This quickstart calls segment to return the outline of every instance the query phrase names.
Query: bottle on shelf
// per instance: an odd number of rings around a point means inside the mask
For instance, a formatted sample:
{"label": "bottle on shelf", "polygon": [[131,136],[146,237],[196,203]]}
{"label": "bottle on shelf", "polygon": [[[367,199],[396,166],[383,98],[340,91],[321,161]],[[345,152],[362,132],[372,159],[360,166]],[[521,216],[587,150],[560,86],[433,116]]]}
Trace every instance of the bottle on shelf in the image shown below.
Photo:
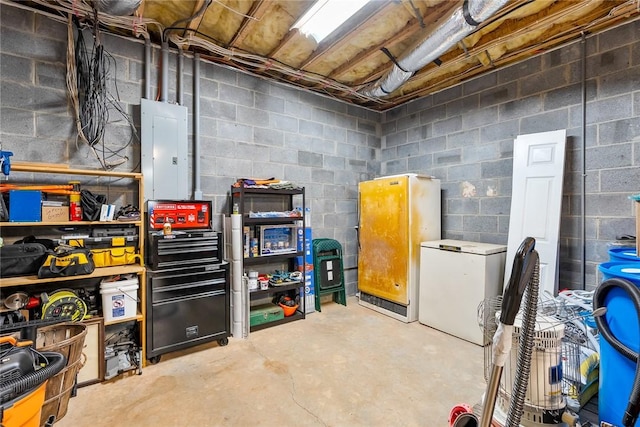
{"label": "bottle on shelf", "polygon": [[69,184],[73,185],[72,189],[73,193],[69,195],[69,221],[82,221],[83,215],[81,203],[80,186],[80,181],[69,181]]}

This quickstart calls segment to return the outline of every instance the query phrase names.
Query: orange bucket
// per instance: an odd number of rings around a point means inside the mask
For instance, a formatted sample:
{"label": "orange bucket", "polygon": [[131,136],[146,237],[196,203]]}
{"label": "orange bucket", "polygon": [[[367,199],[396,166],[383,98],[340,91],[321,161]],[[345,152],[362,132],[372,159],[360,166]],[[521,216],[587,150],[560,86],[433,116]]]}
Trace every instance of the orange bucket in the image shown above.
{"label": "orange bucket", "polygon": [[25,396],[19,398],[14,401],[4,404],[4,410],[2,420],[3,427],[39,427],[40,423],[41,411],[45,398],[47,380]]}

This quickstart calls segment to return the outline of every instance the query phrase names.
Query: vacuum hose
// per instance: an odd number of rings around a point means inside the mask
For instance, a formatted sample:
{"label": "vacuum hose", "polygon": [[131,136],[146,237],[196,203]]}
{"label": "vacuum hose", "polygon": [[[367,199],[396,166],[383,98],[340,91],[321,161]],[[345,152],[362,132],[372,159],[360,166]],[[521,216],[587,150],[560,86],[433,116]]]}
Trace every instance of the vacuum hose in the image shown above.
{"label": "vacuum hose", "polygon": [[[609,325],[604,316],[596,316],[595,321],[602,337],[617,351],[636,364],[635,378],[627,407],[624,414],[622,422],[624,427],[633,427],[637,420],[640,410],[640,364],[638,364],[639,355],[619,341],[611,331]],[[605,307],[605,299],[609,292],[615,288],[619,288],[626,292],[631,299],[635,307],[640,322],[640,289],[632,283],[624,279],[618,278],[613,278],[605,281],[597,288],[594,294],[593,301],[594,311],[601,307]]]}
{"label": "vacuum hose", "polygon": [[524,403],[528,386],[531,366],[531,357],[533,349],[535,328],[537,313],[537,304],[539,289],[539,262],[534,264],[533,272],[526,291],[518,353],[517,365],[508,414],[505,427],[516,427],[520,425],[520,420],[524,410]]}
{"label": "vacuum hose", "polygon": [[5,382],[0,389],[0,403],[4,403],[38,386],[61,371],[66,366],[66,359],[62,354],[54,352],[43,352],[42,355],[47,359],[48,363],[45,367],[20,377]]}

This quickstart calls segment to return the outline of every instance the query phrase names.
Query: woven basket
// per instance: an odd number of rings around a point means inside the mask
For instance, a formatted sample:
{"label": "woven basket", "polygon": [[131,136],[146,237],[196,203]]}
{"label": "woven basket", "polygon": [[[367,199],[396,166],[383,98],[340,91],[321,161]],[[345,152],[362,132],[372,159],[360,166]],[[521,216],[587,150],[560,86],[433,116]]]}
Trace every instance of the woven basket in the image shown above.
{"label": "woven basket", "polygon": [[37,332],[37,350],[57,352],[65,356],[67,360],[66,366],[57,374],[48,380],[45,395],[45,400],[42,407],[40,425],[44,425],[51,416],[57,421],[64,417],[67,411],[68,403],[75,385],[77,373],[82,366],[81,358],[85,337],[87,333],[85,324],[69,322],[39,328]]}

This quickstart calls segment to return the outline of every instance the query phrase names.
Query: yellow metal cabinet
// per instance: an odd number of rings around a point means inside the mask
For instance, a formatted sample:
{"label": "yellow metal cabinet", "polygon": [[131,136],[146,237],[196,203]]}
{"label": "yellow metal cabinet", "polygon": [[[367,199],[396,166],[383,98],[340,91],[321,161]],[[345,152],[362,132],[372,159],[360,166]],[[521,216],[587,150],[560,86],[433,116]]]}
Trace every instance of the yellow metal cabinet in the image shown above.
{"label": "yellow metal cabinet", "polygon": [[380,178],[359,183],[359,220],[358,287],[360,294],[360,304],[405,322],[412,322],[418,320],[419,263],[421,242],[441,239],[441,208],[440,181],[435,178],[413,174],[405,174]]}

